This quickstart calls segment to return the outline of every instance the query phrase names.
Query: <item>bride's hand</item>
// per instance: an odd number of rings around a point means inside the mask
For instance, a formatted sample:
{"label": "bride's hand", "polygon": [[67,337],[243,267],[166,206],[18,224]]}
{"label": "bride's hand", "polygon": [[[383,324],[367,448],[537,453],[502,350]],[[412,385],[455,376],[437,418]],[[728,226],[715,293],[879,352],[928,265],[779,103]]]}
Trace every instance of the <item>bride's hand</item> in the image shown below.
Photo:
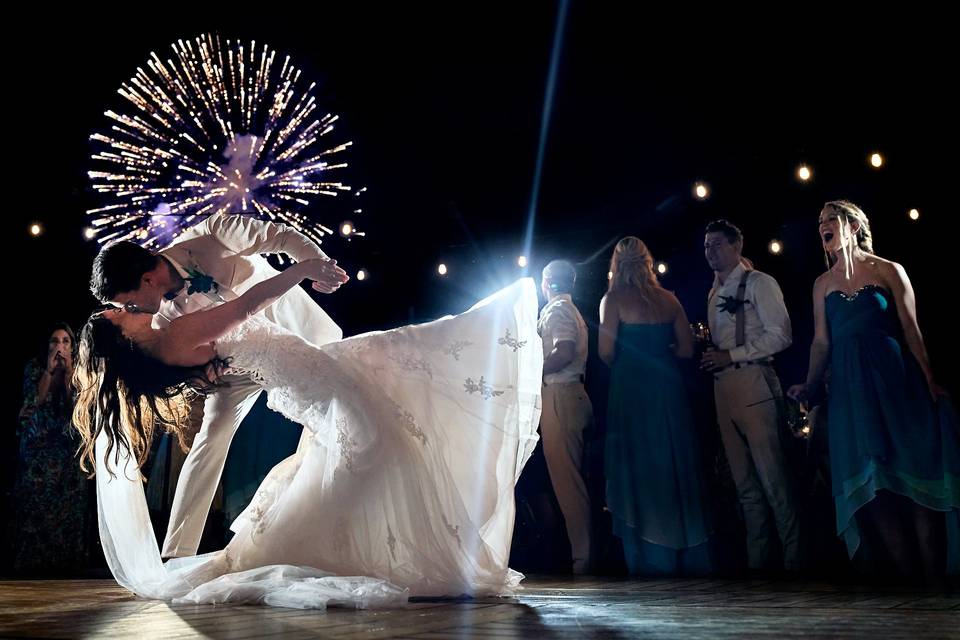
{"label": "bride's hand", "polygon": [[304,277],[313,281],[312,288],[320,293],[333,293],[344,283],[348,281],[349,277],[343,269],[336,265],[336,259],[311,259],[300,262],[297,266],[303,270]]}

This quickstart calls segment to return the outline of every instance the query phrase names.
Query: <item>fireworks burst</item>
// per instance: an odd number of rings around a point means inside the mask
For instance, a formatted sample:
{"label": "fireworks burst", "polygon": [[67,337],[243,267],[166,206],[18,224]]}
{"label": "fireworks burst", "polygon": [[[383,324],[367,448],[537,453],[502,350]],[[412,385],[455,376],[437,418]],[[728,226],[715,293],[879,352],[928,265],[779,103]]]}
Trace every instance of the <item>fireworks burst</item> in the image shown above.
{"label": "fireworks burst", "polygon": [[88,173],[94,189],[105,197],[106,205],[86,211],[92,217],[91,228],[99,243],[122,239],[134,240],[146,246],[166,246],[184,229],[212,215],[244,213],[286,222],[315,239],[333,231],[305,214],[315,196],[359,195],[363,190],[355,190],[338,179],[348,164],[341,158],[352,143],[325,143],[339,116],[321,115],[312,92],[316,85],[301,80],[301,71],[266,45],[248,44],[210,34],[172,44],[173,56],[164,61],[152,51],[147,62],[118,92],[126,100],[127,112],[105,111],[112,124],[109,131],[92,135],[94,169]]}

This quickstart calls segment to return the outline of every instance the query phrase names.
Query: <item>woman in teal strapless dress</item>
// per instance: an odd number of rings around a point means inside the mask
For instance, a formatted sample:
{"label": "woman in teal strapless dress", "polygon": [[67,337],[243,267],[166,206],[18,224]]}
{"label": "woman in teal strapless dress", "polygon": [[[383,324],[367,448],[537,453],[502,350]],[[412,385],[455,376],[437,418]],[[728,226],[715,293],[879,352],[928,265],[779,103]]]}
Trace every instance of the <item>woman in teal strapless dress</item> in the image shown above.
{"label": "woman in teal strapless dress", "polygon": [[960,564],[960,430],[953,408],[940,387],[935,383],[918,324],[912,287],[902,266],[874,255],[868,217],[855,205],[847,201],[827,202],[820,216],[820,234],[830,268],[814,284],[815,337],[811,349],[809,372],[805,383],[791,388],[787,395],[802,400],[813,392],[829,365],[831,373],[828,413],[830,459],[838,535],[844,539],[851,559],[860,547],[862,529],[875,530],[878,543],[889,552],[899,573],[910,577],[922,571],[926,580],[935,580],[945,572],[956,573]]}
{"label": "woman in teal strapless dress", "polygon": [[692,357],[692,336],[684,310],[674,295],[660,287],[653,271],[653,260],[645,245],[638,238],[626,237],[617,244],[611,264],[610,289],[601,302],[600,356],[611,368],[605,449],[606,503],[612,515],[614,533],[622,540],[629,573],[651,575],[704,574],[714,569],[711,539],[713,525],[699,442],[677,358]]}

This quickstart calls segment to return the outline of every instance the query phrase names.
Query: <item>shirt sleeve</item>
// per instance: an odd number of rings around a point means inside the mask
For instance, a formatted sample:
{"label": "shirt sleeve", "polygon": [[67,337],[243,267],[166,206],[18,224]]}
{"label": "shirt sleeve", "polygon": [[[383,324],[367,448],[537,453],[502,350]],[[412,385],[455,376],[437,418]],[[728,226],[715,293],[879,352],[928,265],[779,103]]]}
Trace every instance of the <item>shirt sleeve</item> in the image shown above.
{"label": "shirt sleeve", "polygon": [[786,349],[792,342],[792,332],[790,320],[780,288],[775,279],[765,274],[758,273],[751,278],[752,294],[749,298],[759,316],[763,329],[761,333],[747,339],[744,345],[729,350],[733,363],[768,358]]}

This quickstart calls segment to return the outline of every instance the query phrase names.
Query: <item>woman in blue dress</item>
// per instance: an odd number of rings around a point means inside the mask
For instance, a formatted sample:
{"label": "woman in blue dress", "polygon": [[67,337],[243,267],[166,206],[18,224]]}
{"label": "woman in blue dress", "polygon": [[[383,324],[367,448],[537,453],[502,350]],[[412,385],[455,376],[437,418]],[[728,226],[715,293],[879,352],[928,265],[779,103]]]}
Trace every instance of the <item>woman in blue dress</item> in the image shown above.
{"label": "woman in blue dress", "polygon": [[703,574],[713,569],[710,541],[713,527],[699,439],[691,415],[689,400],[677,358],[692,358],[693,340],[686,314],[675,296],[660,286],[653,270],[653,259],[643,242],[634,237],[626,237],[617,244],[612,259],[609,289],[600,305],[599,355],[611,368],[605,449],[606,501],[613,518],[614,533],[622,540],[629,573],[637,575]]}
{"label": "woman in blue dress", "polygon": [[819,230],[829,269],[815,281],[813,293],[815,331],[806,383],[793,386],[787,394],[802,401],[814,391],[829,365],[831,378],[828,412],[830,458],[838,535],[844,539],[851,559],[860,547],[862,529],[876,532],[878,544],[887,550],[900,574],[935,580],[945,572],[956,573],[960,551],[960,443],[955,415],[941,388],[936,384],[918,325],[913,289],[902,266],[874,255],[869,221],[861,208],[844,200],[826,203],[820,215]]}

